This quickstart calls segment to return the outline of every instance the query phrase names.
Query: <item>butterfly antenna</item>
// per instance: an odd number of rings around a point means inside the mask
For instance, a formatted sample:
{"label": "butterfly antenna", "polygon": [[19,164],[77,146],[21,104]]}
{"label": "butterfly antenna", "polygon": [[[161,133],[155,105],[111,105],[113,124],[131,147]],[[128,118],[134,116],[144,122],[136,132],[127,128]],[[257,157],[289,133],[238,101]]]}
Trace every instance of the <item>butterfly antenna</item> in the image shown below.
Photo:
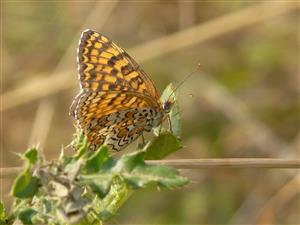
{"label": "butterfly antenna", "polygon": [[186,80],[196,73],[202,66],[200,63],[198,63],[195,69],[189,74],[178,84],[177,85],[173,91],[171,93],[168,98],[168,101],[170,97],[184,84]]}

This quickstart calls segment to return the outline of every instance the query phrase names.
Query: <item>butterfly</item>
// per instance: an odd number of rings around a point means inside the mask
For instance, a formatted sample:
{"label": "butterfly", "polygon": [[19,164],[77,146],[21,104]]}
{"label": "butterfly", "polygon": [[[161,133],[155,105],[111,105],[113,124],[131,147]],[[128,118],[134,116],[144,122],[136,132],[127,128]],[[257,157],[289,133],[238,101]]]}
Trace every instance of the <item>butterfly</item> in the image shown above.
{"label": "butterfly", "polygon": [[123,149],[145,132],[149,132],[154,128],[159,126],[171,110],[174,100],[168,99],[162,102],[159,94],[153,82],[150,78],[130,56],[121,48],[105,36],[95,31],[88,29],[83,32],[80,39],[77,56],[79,80],[80,82],[80,92],[75,98],[70,108],[70,115],[74,118],[76,127],[82,130],[88,140],[93,151],[105,143],[112,149],[118,151]]}

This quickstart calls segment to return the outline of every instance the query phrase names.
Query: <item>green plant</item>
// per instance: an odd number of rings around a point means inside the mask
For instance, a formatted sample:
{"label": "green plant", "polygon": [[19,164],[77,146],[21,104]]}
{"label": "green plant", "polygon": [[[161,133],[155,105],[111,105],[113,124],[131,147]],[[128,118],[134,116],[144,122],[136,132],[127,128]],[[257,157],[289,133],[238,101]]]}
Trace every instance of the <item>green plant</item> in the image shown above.
{"label": "green plant", "polygon": [[[93,152],[89,151],[89,145],[84,135],[79,130],[74,137],[73,146],[77,149],[76,154],[70,156],[66,155],[63,148],[57,161],[50,162],[45,160],[42,155],[38,155],[38,150],[33,147],[28,150],[20,156],[26,162],[24,170],[17,177],[14,182],[11,193],[14,198],[14,203],[9,217],[8,218],[3,205],[1,205],[0,222],[4,224],[11,224],[17,221],[22,224],[102,224],[114,215],[115,215],[122,204],[138,189],[143,188],[151,183],[160,188],[177,188],[184,185],[189,181],[184,177],[180,176],[177,170],[173,168],[161,165],[148,165],[144,160],[153,159],[161,159],[182,147],[177,135],[159,127],[160,132],[156,131],[157,135],[141,150],[126,154],[117,159],[110,156],[108,147],[104,145]],[[179,135],[179,108],[177,102],[174,107],[175,112],[171,112],[172,129]],[[168,96],[173,95],[171,86],[169,86],[163,94],[162,98]]]}

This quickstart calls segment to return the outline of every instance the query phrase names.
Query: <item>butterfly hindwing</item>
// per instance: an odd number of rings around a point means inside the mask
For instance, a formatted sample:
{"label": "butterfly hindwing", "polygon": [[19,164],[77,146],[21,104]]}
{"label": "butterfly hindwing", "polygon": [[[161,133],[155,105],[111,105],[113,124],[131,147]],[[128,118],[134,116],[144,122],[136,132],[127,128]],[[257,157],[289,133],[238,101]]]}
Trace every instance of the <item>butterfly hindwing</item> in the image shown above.
{"label": "butterfly hindwing", "polygon": [[[116,106],[117,110],[110,111],[106,111],[107,114],[99,116],[94,110],[93,107],[89,107],[92,103],[82,103],[78,103],[82,105],[79,110],[78,108],[77,114],[79,125],[87,136],[92,148],[93,149],[105,143],[113,149],[118,151],[125,147],[141,135],[143,131],[150,131],[152,127],[153,122],[153,118],[157,117],[157,111],[150,107],[146,107],[141,101],[136,101],[145,106],[141,107],[138,107],[123,109],[117,107]],[[90,101],[88,96],[81,98],[85,101]]]}
{"label": "butterfly hindwing", "polygon": [[[78,126],[83,129],[88,129],[92,120],[97,121],[105,116],[109,115],[116,112],[131,109],[138,109],[149,108],[153,107],[153,102],[152,98],[146,97],[142,95],[137,95],[136,93],[130,92],[110,91],[112,92],[96,92],[88,91],[86,92],[82,92],[75,98],[71,107],[70,114],[74,117],[77,122]],[[154,108],[153,110],[158,110],[158,108]]]}

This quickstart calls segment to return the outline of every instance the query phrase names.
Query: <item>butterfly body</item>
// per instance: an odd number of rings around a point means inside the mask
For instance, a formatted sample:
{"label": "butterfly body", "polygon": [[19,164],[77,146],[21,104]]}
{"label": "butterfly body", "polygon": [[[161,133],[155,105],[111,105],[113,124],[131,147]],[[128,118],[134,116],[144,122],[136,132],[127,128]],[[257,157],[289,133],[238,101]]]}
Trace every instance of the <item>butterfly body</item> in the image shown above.
{"label": "butterfly body", "polygon": [[83,32],[79,42],[78,53],[78,68],[81,92],[75,98],[70,109],[70,114],[75,118],[75,125],[83,131],[87,137],[90,144],[90,149],[95,149],[105,144],[117,151],[121,150],[140,136],[144,131],[149,132],[151,129],[160,125],[170,109],[172,102],[167,101],[163,103],[160,100],[159,95],[152,81],[133,59],[123,50],[105,36],[97,32],[91,30],[87,30]]}

